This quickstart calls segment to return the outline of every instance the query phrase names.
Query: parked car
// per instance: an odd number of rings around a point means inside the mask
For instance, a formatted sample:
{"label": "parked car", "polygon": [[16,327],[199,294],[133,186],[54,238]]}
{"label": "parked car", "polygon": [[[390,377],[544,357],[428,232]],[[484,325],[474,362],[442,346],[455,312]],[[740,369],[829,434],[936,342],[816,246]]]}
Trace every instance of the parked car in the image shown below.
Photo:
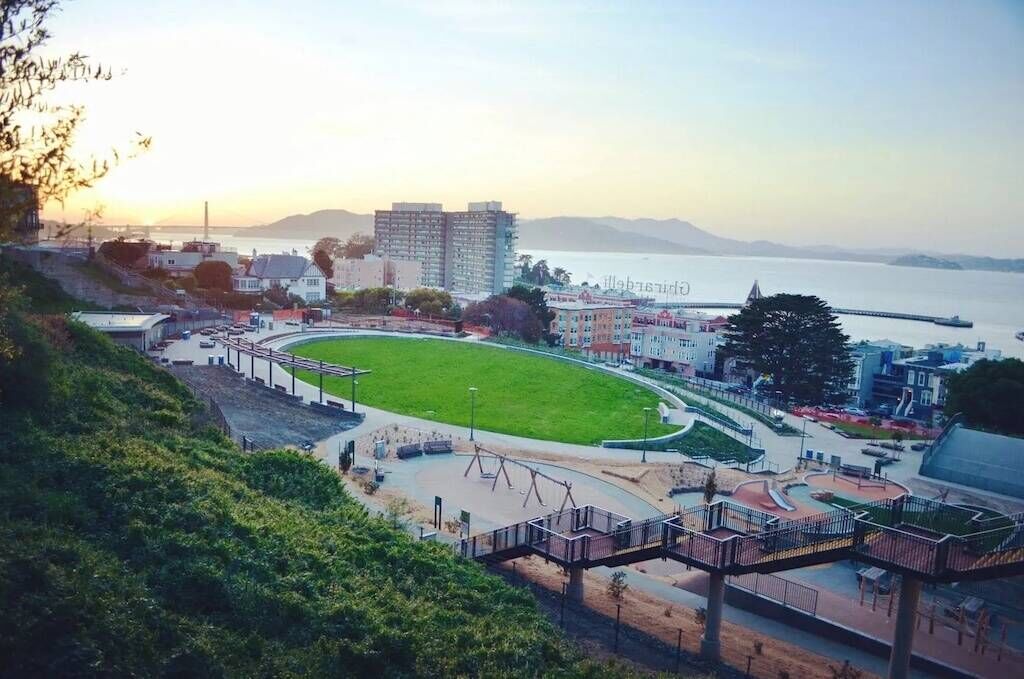
{"label": "parked car", "polygon": [[918,442],[911,444],[911,450],[918,452],[924,451],[928,448],[930,444],[926,442]]}
{"label": "parked car", "polygon": [[200,348],[215,348],[216,344],[213,340],[202,340],[199,344]]}
{"label": "parked car", "polygon": [[867,412],[859,408],[853,407],[844,408],[844,412],[850,415],[865,417],[867,416]]}

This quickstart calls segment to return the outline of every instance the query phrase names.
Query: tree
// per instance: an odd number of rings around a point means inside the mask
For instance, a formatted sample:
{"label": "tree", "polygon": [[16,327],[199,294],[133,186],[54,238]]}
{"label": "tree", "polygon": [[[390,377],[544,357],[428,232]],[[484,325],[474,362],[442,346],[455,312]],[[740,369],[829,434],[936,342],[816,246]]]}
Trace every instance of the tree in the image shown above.
{"label": "tree", "polygon": [[815,296],[791,294],[778,294],[756,300],[728,319],[729,323],[725,330],[726,349],[736,357],[741,368],[749,368],[772,377],[775,390],[780,391],[784,399],[816,404],[840,402],[846,399],[846,386],[853,369],[853,364],[847,349],[848,336],[842,332],[838,321],[826,303]]}
{"label": "tree", "polygon": [[551,274],[547,260],[541,259],[533,266],[533,281],[538,285],[545,285],[551,282]]}
{"label": "tree", "polygon": [[351,259],[359,259],[372,252],[375,246],[375,241],[372,235],[357,233],[349,237],[343,246],[342,245],[339,253],[341,257]]}
{"label": "tree", "polygon": [[[61,203],[73,192],[90,187],[121,161],[120,155],[114,150],[110,158],[78,160],[71,154],[75,135],[84,116],[84,108],[78,105],[53,103],[50,94],[64,84],[111,80],[111,70],[92,63],[80,52],[58,57],[41,53],[51,35],[45,26],[60,7],[56,0],[4,0],[0,5],[0,157],[0,243],[17,237],[16,224],[26,212],[50,201]],[[131,155],[149,145],[149,138],[137,134]],[[59,238],[68,234],[65,227],[55,235]]]}
{"label": "tree", "polygon": [[530,306],[542,329],[542,337],[550,342],[550,326],[556,314],[547,307],[544,291],[538,287],[530,287],[517,284],[511,288],[507,294],[508,297],[522,301]]}
{"label": "tree", "polygon": [[102,243],[98,250],[105,257],[111,261],[125,268],[133,268],[141,258],[145,257],[149,249],[149,244],[145,242],[128,241],[122,236],[113,240]]}
{"label": "tree", "polygon": [[193,274],[199,287],[207,289],[216,289],[226,291],[232,290],[232,270],[230,265],[222,261],[203,261],[193,269]]}
{"label": "tree", "polygon": [[1024,361],[1014,358],[995,361],[985,359],[975,363],[965,371],[952,375],[948,381],[944,412],[948,417],[961,413],[971,427],[1017,436],[1024,436]]}
{"label": "tree", "polygon": [[623,595],[629,586],[626,582],[627,574],[623,571],[615,571],[612,575],[607,588],[608,595],[616,601],[620,601]]}
{"label": "tree", "polygon": [[715,471],[713,468],[706,478],[703,490],[703,496],[705,504],[710,504],[713,500],[718,491],[717,481]]}
{"label": "tree", "polygon": [[326,250],[318,249],[313,251],[313,261],[320,269],[328,279],[332,279],[334,274],[333,265],[333,261],[330,255]]}
{"label": "tree", "polygon": [[532,255],[524,253],[518,256],[517,263],[521,270],[520,276],[525,279],[525,278],[528,273],[532,273],[532,263],[533,259]]}
{"label": "tree", "polygon": [[464,310],[463,319],[466,323],[488,327],[497,334],[512,334],[529,343],[535,343],[540,339],[543,330],[531,307],[523,301],[502,295],[495,295],[481,302],[472,304]]}
{"label": "tree", "polygon": [[423,314],[436,317],[448,317],[451,313],[452,309],[455,305],[449,293],[444,291],[430,288],[418,288],[405,293],[404,304],[405,308],[414,311],[418,311]]}
{"label": "tree", "polygon": [[571,285],[571,274],[563,268],[557,266],[552,272],[551,277],[552,275],[553,282],[559,285]]}
{"label": "tree", "polygon": [[891,438],[892,442],[898,446],[902,443],[904,439],[904,435],[902,431],[898,430],[894,430],[891,434]]}
{"label": "tree", "polygon": [[393,497],[387,503],[385,509],[385,515],[388,522],[393,528],[399,528],[404,525],[405,518],[410,515],[413,511],[407,499],[403,497]]}

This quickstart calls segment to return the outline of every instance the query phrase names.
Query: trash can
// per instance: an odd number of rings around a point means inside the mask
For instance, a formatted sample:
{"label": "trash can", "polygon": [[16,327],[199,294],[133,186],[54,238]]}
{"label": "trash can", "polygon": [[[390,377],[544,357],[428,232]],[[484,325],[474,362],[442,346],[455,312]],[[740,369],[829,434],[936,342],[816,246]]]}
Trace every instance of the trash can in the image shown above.
{"label": "trash can", "polygon": [[215,357],[212,355],[208,355],[208,365],[212,365],[211,366],[215,364]]}
{"label": "trash can", "polygon": [[182,340],[189,340],[191,336],[191,331],[187,330],[183,330],[182,333]]}
{"label": "trash can", "polygon": [[225,365],[225,356],[221,355],[217,357],[218,359],[217,364],[221,366]]}

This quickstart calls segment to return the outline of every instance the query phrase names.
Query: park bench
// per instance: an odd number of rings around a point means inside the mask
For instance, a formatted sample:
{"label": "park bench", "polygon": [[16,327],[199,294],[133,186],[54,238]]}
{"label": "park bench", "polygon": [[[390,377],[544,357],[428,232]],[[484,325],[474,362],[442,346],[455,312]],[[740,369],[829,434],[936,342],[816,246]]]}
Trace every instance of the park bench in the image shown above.
{"label": "park bench", "polygon": [[422,449],[425,454],[429,455],[449,453],[453,452],[452,443],[450,439],[445,441],[430,441],[422,443]]}
{"label": "park bench", "polygon": [[418,456],[423,454],[423,450],[420,444],[416,443],[417,444],[409,444],[397,447],[396,454],[399,459],[407,459]]}

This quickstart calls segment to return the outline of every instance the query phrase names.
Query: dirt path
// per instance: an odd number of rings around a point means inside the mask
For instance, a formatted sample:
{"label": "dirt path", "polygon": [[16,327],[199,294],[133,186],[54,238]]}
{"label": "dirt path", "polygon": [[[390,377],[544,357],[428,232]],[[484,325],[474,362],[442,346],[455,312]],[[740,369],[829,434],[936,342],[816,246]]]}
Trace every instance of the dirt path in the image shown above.
{"label": "dirt path", "polygon": [[[584,574],[585,606],[614,621],[617,603],[621,605],[621,622],[642,631],[674,649],[682,629],[682,649],[695,657],[698,652],[702,630],[698,624],[693,609],[675,605],[669,606],[663,600],[640,590],[628,589],[618,603],[607,593],[608,579],[587,570]],[[810,678],[831,679],[830,664],[839,667],[843,661],[824,657],[783,641],[758,634],[756,631],[723,621],[721,633],[723,661],[734,669],[745,671],[748,658],[751,658],[751,676],[763,679],[779,679],[781,672],[787,672],[791,678]],[[560,593],[566,577],[561,569],[536,557],[527,557],[516,561],[516,574],[541,585],[549,591]],[[878,676],[865,671],[862,675],[863,679]],[[756,653],[755,642],[761,643],[761,654]]]}

